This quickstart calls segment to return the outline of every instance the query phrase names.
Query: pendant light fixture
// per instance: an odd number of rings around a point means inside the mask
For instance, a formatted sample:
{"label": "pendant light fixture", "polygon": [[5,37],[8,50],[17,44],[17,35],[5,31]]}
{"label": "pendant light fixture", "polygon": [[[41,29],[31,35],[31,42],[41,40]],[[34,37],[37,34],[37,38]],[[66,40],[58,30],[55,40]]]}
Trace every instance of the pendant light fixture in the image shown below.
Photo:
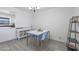
{"label": "pendant light fixture", "polygon": [[35,14],[36,10],[40,9],[40,7],[29,7],[29,9],[33,11]]}

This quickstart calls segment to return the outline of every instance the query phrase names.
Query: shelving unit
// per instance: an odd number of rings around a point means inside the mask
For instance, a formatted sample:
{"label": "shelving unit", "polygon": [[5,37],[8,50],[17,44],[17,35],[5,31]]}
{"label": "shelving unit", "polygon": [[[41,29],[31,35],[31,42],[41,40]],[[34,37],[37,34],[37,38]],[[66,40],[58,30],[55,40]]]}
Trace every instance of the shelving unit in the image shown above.
{"label": "shelving unit", "polygon": [[[79,16],[73,16],[70,20],[68,32],[67,41],[67,46],[68,50],[73,50],[74,51],[78,50],[77,47],[78,42],[76,36],[77,38],[77,34],[79,34],[79,32],[75,29],[77,29],[77,25],[79,22]],[[74,38],[70,35],[74,34]],[[74,25],[74,31],[72,28]]]}
{"label": "shelving unit", "polygon": [[30,29],[30,27],[18,27],[20,28],[16,28],[16,35],[17,39],[20,39],[28,37],[27,36],[27,31],[31,30]]}

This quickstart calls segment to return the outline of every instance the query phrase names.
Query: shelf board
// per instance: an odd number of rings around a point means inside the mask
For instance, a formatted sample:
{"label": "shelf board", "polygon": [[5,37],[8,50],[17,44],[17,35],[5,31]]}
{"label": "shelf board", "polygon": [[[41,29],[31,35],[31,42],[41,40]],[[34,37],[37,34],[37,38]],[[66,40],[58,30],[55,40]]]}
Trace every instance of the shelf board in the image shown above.
{"label": "shelf board", "polygon": [[70,32],[77,33],[79,33],[78,31],[71,30]]}
{"label": "shelf board", "polygon": [[74,38],[68,38],[70,42],[75,43],[79,42]]}
{"label": "shelf board", "polygon": [[79,23],[79,21],[71,21],[71,23]]}
{"label": "shelf board", "polygon": [[0,27],[15,27],[15,25],[0,25]]}

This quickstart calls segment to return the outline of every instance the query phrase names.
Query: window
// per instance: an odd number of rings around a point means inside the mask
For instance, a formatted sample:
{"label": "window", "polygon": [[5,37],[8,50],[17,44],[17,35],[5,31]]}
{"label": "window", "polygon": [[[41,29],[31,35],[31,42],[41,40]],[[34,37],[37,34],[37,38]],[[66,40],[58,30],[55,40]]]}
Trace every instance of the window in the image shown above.
{"label": "window", "polygon": [[0,17],[0,25],[9,25],[9,18],[4,17]]}
{"label": "window", "polygon": [[10,18],[2,17],[0,17],[0,27],[15,27],[15,24],[10,24]]}

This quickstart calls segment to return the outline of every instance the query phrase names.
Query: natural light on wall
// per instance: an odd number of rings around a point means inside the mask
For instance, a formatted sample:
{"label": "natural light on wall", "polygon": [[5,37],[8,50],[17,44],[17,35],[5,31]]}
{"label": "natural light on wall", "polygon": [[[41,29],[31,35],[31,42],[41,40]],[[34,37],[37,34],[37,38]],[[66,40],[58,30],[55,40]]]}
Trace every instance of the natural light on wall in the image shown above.
{"label": "natural light on wall", "polygon": [[5,10],[1,10],[0,8],[0,13],[10,14],[10,12]]}

